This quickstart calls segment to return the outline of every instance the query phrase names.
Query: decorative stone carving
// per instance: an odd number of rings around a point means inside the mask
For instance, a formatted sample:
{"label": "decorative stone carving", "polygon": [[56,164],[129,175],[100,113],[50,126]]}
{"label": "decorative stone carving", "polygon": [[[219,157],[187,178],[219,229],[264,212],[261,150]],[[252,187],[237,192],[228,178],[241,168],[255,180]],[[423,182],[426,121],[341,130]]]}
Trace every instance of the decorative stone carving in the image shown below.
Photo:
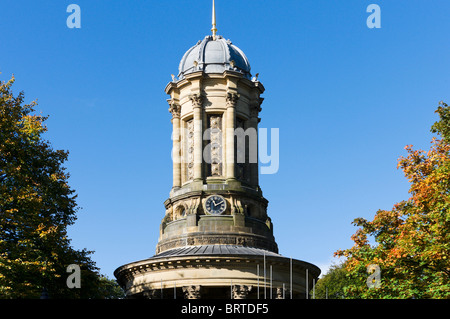
{"label": "decorative stone carving", "polygon": [[161,222],[161,226],[163,230],[167,224],[168,223],[172,221],[172,208],[171,208],[167,210],[166,213]]}
{"label": "decorative stone carving", "polygon": [[186,138],[187,148],[186,179],[189,180],[193,180],[194,176],[194,122],[192,118],[191,120],[187,121],[187,136]]}
{"label": "decorative stone carving", "polygon": [[170,106],[168,110],[172,115],[175,118],[180,117],[181,113],[181,105],[173,100],[168,100]]}
{"label": "decorative stone carving", "polygon": [[283,298],[284,296],[284,289],[280,287],[276,288],[275,300],[276,299],[285,299]]}
{"label": "decorative stone carving", "polygon": [[191,94],[189,97],[189,98],[191,101],[194,108],[199,107],[201,107],[203,103],[203,98],[201,94]]}
{"label": "decorative stone carving", "polygon": [[187,238],[170,240],[158,243],[157,249],[157,253],[170,249],[178,247],[182,247],[188,245],[212,245],[216,244],[223,245],[235,245],[259,248],[264,249],[271,251],[278,252],[277,244],[272,241],[263,239],[259,239],[251,236],[244,236],[246,235],[239,236],[234,234],[229,236],[225,235],[218,236],[214,235],[201,235],[191,236]]}
{"label": "decorative stone carving", "polygon": [[182,290],[184,294],[185,299],[200,299],[201,297],[201,290],[200,292],[201,286],[197,285],[196,286],[192,285],[193,286],[186,286],[182,287]]}
{"label": "decorative stone carving", "polygon": [[247,243],[246,239],[243,237],[237,237],[236,240],[236,244],[241,246],[245,246]]}
{"label": "decorative stone carving", "polygon": [[244,208],[239,198],[235,198],[231,196],[230,195],[230,200],[231,214],[234,215],[240,214],[243,215],[244,213]]}
{"label": "decorative stone carving", "polygon": [[211,150],[210,148],[211,173],[210,171],[211,176],[222,176],[222,117],[219,115],[211,115],[209,118],[210,130]]}
{"label": "decorative stone carving", "polygon": [[233,299],[247,299],[248,295],[251,291],[252,290],[252,286],[246,285],[234,285],[232,291]]}
{"label": "decorative stone carving", "polygon": [[182,204],[178,204],[174,210],[174,215],[173,220],[175,220],[180,219],[185,217],[186,213],[186,207]]}
{"label": "decorative stone carving", "polygon": [[239,98],[239,94],[235,93],[227,93],[226,102],[227,109],[229,107],[235,107]]}
{"label": "decorative stone carving", "polygon": [[200,198],[190,198],[188,202],[187,200],[185,203],[186,211],[186,215],[193,215],[197,214],[198,208],[200,204]]}
{"label": "decorative stone carving", "polygon": [[[236,159],[242,158],[246,159],[246,155],[248,152],[248,143],[245,143],[245,149],[242,149],[236,145],[235,158],[235,170],[236,178],[242,181],[245,181],[246,162],[242,163]],[[242,128],[244,131],[244,120],[237,118],[236,121],[236,128]],[[244,152],[244,154],[241,153]]]}

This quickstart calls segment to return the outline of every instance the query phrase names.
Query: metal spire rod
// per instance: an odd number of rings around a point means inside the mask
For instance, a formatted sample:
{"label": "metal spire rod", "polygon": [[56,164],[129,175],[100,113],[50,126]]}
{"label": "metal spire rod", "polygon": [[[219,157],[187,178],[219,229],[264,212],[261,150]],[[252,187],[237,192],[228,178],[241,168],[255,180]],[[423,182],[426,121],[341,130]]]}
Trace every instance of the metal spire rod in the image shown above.
{"label": "metal spire rod", "polygon": [[216,38],[217,29],[216,26],[216,19],[215,4],[215,0],[213,0],[212,15],[212,27],[211,32],[212,30],[213,40],[217,39]]}

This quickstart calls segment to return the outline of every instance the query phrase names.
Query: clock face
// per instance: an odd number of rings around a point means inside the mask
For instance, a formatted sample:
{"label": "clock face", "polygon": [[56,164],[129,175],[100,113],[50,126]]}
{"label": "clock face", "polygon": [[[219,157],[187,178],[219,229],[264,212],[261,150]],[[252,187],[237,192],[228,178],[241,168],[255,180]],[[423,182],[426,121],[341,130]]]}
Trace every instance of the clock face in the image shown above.
{"label": "clock face", "polygon": [[211,195],[213,196],[209,196],[206,200],[205,206],[206,210],[209,214],[217,215],[221,214],[225,211],[226,207],[226,203],[225,199],[221,196],[217,195]]}

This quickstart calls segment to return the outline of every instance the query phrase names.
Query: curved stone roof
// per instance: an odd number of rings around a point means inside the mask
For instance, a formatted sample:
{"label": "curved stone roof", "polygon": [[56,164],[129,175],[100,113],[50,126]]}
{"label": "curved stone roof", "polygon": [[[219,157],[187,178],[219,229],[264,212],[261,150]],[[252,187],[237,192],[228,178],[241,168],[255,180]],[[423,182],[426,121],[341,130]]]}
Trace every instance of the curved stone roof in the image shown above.
{"label": "curved stone roof", "polygon": [[217,36],[214,40],[212,36],[207,36],[202,40],[198,41],[196,45],[190,48],[184,55],[179,66],[179,73],[178,78],[183,79],[185,75],[191,73],[199,71],[203,71],[206,73],[222,73],[227,70],[231,70],[239,72],[249,79],[251,78],[249,61],[243,52],[229,40],[225,40],[222,36]]}

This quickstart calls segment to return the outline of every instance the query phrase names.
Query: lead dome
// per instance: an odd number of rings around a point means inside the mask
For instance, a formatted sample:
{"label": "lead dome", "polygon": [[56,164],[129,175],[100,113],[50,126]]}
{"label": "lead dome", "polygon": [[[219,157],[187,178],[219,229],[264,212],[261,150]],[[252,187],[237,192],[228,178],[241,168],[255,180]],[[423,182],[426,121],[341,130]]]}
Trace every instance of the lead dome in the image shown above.
{"label": "lead dome", "polygon": [[185,75],[195,72],[200,71],[207,73],[222,73],[230,70],[242,73],[245,78],[250,79],[251,77],[249,61],[243,52],[229,40],[225,40],[223,37],[218,35],[214,38],[213,36],[207,36],[202,40],[200,40],[184,54],[179,66],[179,71],[178,78],[183,79]]}

